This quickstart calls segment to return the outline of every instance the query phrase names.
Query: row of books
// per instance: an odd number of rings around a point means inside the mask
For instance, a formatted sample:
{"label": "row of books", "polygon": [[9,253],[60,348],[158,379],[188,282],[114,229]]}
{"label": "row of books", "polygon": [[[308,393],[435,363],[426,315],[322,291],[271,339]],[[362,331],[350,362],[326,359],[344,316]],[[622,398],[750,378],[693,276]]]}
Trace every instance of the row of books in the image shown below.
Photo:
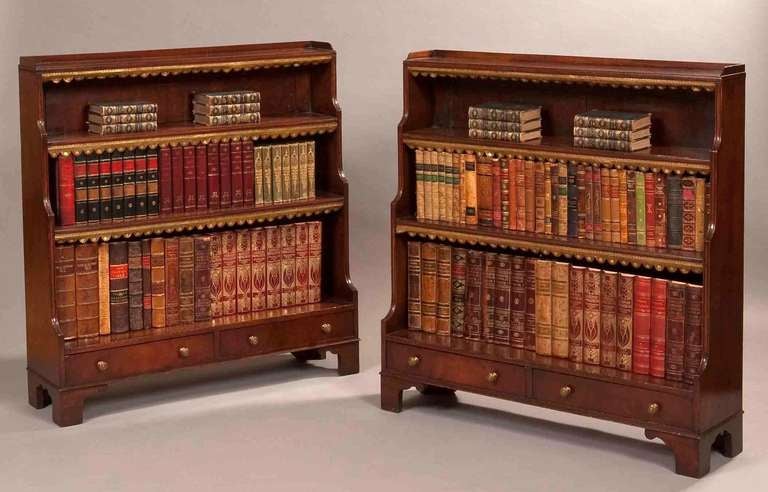
{"label": "row of books", "polygon": [[541,138],[541,106],[528,104],[490,102],[468,107],[468,135],[472,138],[502,140],[514,142],[525,142]]}
{"label": "row of books", "polygon": [[436,151],[415,150],[416,197],[416,219],[443,221],[461,225],[479,225],[511,230],[659,248],[678,248],[691,251],[703,251],[709,191],[709,183],[701,177],[579,165]]}
{"label": "row of books", "polygon": [[259,123],[261,119],[260,107],[261,97],[259,91],[243,90],[237,91],[215,92],[196,93],[193,97],[193,117],[194,123],[204,125],[217,125],[247,123]]}
{"label": "row of books", "polygon": [[157,116],[158,104],[141,101],[139,102],[100,102],[90,104],[87,123],[89,132],[101,135],[157,130]]}
{"label": "row of books", "polygon": [[283,225],[197,235],[150,238],[141,240],[57,246],[55,254],[55,294],[57,318],[66,340],[202,322],[217,318],[321,302],[322,222],[304,222]]}
{"label": "row of books", "polygon": [[452,247],[448,245],[411,241],[408,246],[408,329],[495,343],[533,351],[537,354],[569,359],[574,362],[602,366],[676,381],[691,380],[697,376],[701,359],[703,321],[702,286],[688,283],[577,266],[567,263],[499,253]]}
{"label": "row of books", "polygon": [[647,113],[592,110],[574,115],[573,143],[574,147],[583,147],[630,152],[651,148],[651,114]]}
{"label": "row of books", "polygon": [[289,202],[315,197],[315,141],[308,141],[279,145],[254,146],[253,139],[169,147],[165,146],[155,149],[71,156],[64,155],[58,156],[56,168],[57,212],[59,225],[121,221],[150,216],[232,207],[247,207]]}

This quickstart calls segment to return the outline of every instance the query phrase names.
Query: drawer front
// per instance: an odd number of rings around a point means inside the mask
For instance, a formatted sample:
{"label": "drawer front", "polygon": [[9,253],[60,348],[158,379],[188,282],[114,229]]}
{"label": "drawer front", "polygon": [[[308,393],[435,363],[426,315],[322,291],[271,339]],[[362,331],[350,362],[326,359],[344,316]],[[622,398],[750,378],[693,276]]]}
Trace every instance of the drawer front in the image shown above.
{"label": "drawer front", "polygon": [[387,346],[387,368],[401,373],[410,374],[445,383],[450,387],[457,385],[472,387],[477,389],[503,393],[521,397],[525,396],[526,381],[524,368],[511,364],[501,363],[406,345],[389,342]]}
{"label": "drawer front", "polygon": [[292,350],[304,347],[315,346],[354,336],[354,313],[351,311],[339,313],[307,317],[291,320],[263,324],[258,326],[220,331],[220,355],[226,358],[245,357],[258,354]]}
{"label": "drawer front", "polygon": [[66,357],[65,362],[66,379],[68,384],[73,385],[101,382],[130,376],[173,369],[212,361],[215,357],[213,333],[194,336],[184,337],[75,355]]}
{"label": "drawer front", "polygon": [[571,407],[587,412],[593,411],[624,418],[684,428],[692,428],[692,405],[691,400],[665,393],[629,387],[622,385],[561,374],[534,370],[533,375],[533,395],[536,400],[553,403],[558,406]]}

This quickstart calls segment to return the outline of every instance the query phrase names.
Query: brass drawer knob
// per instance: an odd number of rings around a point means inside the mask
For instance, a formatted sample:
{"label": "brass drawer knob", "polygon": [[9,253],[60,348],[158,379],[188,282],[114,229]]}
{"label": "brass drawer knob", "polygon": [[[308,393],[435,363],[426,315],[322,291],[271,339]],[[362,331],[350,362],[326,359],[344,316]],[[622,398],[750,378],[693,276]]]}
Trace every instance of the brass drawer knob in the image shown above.
{"label": "brass drawer knob", "polygon": [[178,349],[178,353],[181,358],[185,358],[189,357],[190,353],[190,349],[187,347],[183,346]]}
{"label": "brass drawer knob", "polygon": [[560,395],[562,398],[566,398],[572,394],[573,390],[573,388],[569,385],[564,385],[560,390]]}
{"label": "brass drawer knob", "polygon": [[108,362],[107,361],[99,360],[96,364],[97,370],[100,372],[104,372],[108,370],[109,366]]}
{"label": "brass drawer knob", "polygon": [[418,366],[421,360],[419,356],[410,356],[408,359],[408,365],[411,367],[413,367]]}
{"label": "brass drawer knob", "polygon": [[496,383],[499,377],[499,376],[498,372],[494,371],[492,371],[488,373],[487,377],[487,381],[490,383]]}
{"label": "brass drawer knob", "polygon": [[326,334],[330,334],[332,330],[332,325],[329,323],[325,322],[321,324],[321,331]]}
{"label": "brass drawer knob", "polygon": [[660,405],[658,403],[654,402],[650,404],[649,405],[647,410],[649,415],[653,416],[657,414],[658,413],[660,409]]}
{"label": "brass drawer knob", "polygon": [[259,342],[259,340],[258,336],[253,335],[248,337],[248,343],[252,346],[257,346]]}

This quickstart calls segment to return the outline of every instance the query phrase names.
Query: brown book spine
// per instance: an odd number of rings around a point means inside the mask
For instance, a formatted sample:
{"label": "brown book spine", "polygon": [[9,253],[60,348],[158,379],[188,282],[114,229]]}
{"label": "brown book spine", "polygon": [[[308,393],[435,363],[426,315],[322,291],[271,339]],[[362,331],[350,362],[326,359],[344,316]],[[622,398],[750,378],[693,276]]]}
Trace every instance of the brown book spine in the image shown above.
{"label": "brown book spine", "polygon": [[236,275],[237,279],[236,286],[236,307],[237,313],[242,314],[251,312],[251,299],[252,287],[251,282],[252,278],[251,273],[251,256],[250,231],[246,230],[238,230],[236,233]]}
{"label": "brown book spine", "polygon": [[279,227],[281,240],[281,303],[282,307],[288,307],[296,305],[296,224],[286,224]]}
{"label": "brown book spine", "polygon": [[152,327],[152,294],[151,271],[151,239],[141,239],[142,259],[142,279],[143,301],[143,328],[148,329]]}
{"label": "brown book spine", "polygon": [[440,335],[450,335],[451,329],[450,325],[451,303],[451,247],[446,245],[437,245],[437,303],[436,326],[436,333]]}
{"label": "brown book spine", "polygon": [[568,165],[563,163],[558,164],[558,182],[557,186],[558,194],[557,200],[558,204],[558,235],[563,237],[568,236],[569,218],[568,189]]}
{"label": "brown book spine", "polygon": [[431,151],[428,153],[429,157],[429,162],[428,171],[430,174],[431,178],[429,182],[430,200],[431,205],[430,220],[440,220],[440,178],[441,180],[439,151]]}
{"label": "brown book spine", "polygon": [[[468,250],[467,255],[467,272],[466,295],[465,328],[465,337],[469,339],[478,340],[481,338],[482,330],[482,285],[484,262],[484,256],[482,252],[474,250]],[[422,262],[422,272],[425,267]],[[423,296],[424,290],[422,290],[422,302],[423,302]],[[422,289],[424,289],[424,285],[422,282]],[[422,313],[425,312],[422,306]],[[424,256],[422,251],[422,261]]]}
{"label": "brown book spine", "polygon": [[195,321],[206,321],[211,319],[210,261],[210,235],[198,236],[194,238],[195,260],[195,280],[194,285],[195,307]]}
{"label": "brown book spine", "polygon": [[558,203],[559,189],[559,165],[556,163],[549,163],[549,180],[546,182],[550,185],[548,191],[550,200],[551,228],[550,226],[551,234],[559,236],[559,207]]}
{"label": "brown book spine", "polygon": [[552,197],[551,164],[549,163],[543,163],[544,183],[543,187],[544,195],[544,233],[550,236],[553,232]]}
{"label": "brown book spine", "polygon": [[545,190],[544,167],[544,163],[539,161],[534,163],[534,231],[541,234],[545,233],[545,219],[546,215],[545,204]]}
{"label": "brown book spine", "polygon": [[633,307],[634,308],[633,325],[633,372],[640,374],[649,374],[650,370],[650,347],[651,313],[651,280],[649,277],[635,276]]}
{"label": "brown book spine", "polygon": [[611,234],[612,228],[612,215],[611,198],[612,188],[609,169],[605,168],[600,170],[601,182],[600,205],[601,229],[601,240],[605,242],[611,242],[612,240]]}
{"label": "brown book spine", "polygon": [[251,230],[251,258],[252,290],[251,303],[253,311],[261,311],[265,310],[267,305],[266,298],[266,285],[267,281],[266,276],[266,231],[262,228]]}
{"label": "brown book spine", "polygon": [[[281,263],[281,255],[282,253],[280,229],[276,226],[265,227],[266,232],[267,248],[267,261],[266,265],[267,277],[267,309],[281,308],[281,280],[282,276]],[[226,294],[227,264],[227,238],[225,234],[224,249],[224,268],[225,292]],[[235,274],[233,269],[233,280],[232,285],[234,289]],[[234,235],[232,232],[232,243],[234,252]],[[225,307],[225,315],[228,314]],[[234,302],[232,306],[234,311]]]}
{"label": "brown book spine", "polygon": [[183,148],[183,161],[184,211],[193,211],[196,209],[197,199],[196,185],[197,179],[195,157],[195,145],[185,145]]}
{"label": "brown book spine", "polygon": [[[155,216],[159,215],[160,204],[159,199],[158,154],[157,150],[149,149],[146,154],[146,214],[149,216]],[[169,191],[172,186],[170,180],[167,185]]]}
{"label": "brown book spine", "polygon": [[[223,286],[223,256],[222,233],[211,233],[210,252],[211,284],[211,314],[212,318],[220,318],[223,314],[222,298]],[[194,271],[194,253],[192,253],[192,271]],[[194,292],[191,292],[191,298],[194,299]],[[194,318],[194,308],[191,309],[192,315]],[[192,252],[195,251],[192,244]],[[194,278],[194,272],[191,277]]]}
{"label": "brown book spine", "polygon": [[494,299],[493,341],[505,345],[510,345],[510,308],[511,286],[511,256],[506,254],[498,254],[496,260]]}
{"label": "brown book spine", "polygon": [[511,256],[511,263],[510,288],[510,345],[515,348],[525,349],[526,304],[526,271],[525,258],[521,256]]}
{"label": "brown book spine", "polygon": [[556,357],[565,358],[569,358],[569,276],[570,264],[562,262],[554,262],[552,266],[552,280],[551,284],[552,306],[552,355]]}
{"label": "brown book spine", "polygon": [[111,332],[110,319],[110,272],[109,249],[109,243],[99,243],[98,248],[98,284],[99,306],[99,335],[109,335]]}
{"label": "brown book spine", "polygon": [[694,250],[701,253],[704,249],[704,232],[706,228],[705,219],[706,221],[706,181],[702,178],[696,178],[695,187],[695,237]]}
{"label": "brown book spine", "polygon": [[179,276],[178,288],[179,320],[183,323],[192,323],[195,319],[195,293],[194,289],[195,285],[195,259],[194,238],[191,236],[183,236],[179,238],[178,252],[178,262]]}
{"label": "brown book spine", "polygon": [[321,271],[322,261],[322,222],[318,221],[313,221],[309,223],[309,269],[308,292],[310,303],[317,303],[321,301],[322,295],[321,289],[322,281]]}
{"label": "brown book spine", "polygon": [[178,237],[169,237],[165,239],[165,293],[166,327],[174,326],[180,324],[180,300],[179,283],[180,279],[179,258],[180,249]]}
{"label": "brown book spine", "polygon": [[628,222],[629,218],[628,202],[627,171],[622,169],[618,171],[618,186],[619,210],[620,242],[623,244],[628,244],[629,240],[629,226]]}
{"label": "brown book spine", "polygon": [[516,197],[517,206],[516,207],[516,230],[521,231],[526,231],[526,218],[527,214],[526,209],[526,189],[525,185],[526,181],[525,174],[525,162],[520,159],[515,159],[515,163]]}
{"label": "brown book spine", "polygon": [[592,178],[592,214],[591,219],[593,234],[592,239],[597,240],[602,240],[602,178],[601,171],[598,167],[591,170]]}
{"label": "brown book spine", "polygon": [[309,299],[308,293],[309,259],[309,227],[308,223],[305,222],[296,224],[296,272],[295,279],[296,287],[296,305],[303,305],[308,303]]}
{"label": "brown book spine", "polygon": [[691,383],[698,378],[702,358],[703,316],[702,310],[703,302],[703,287],[699,285],[687,284],[685,290],[686,297],[685,302],[686,306],[684,328],[685,333],[684,344],[684,380]]}
{"label": "brown book spine", "polygon": [[654,180],[655,185],[654,190],[654,204],[655,214],[654,218],[655,232],[655,238],[656,248],[667,248],[667,206],[666,189],[666,176],[662,173],[656,173]]}
{"label": "brown book spine", "polygon": [[580,266],[571,266],[569,276],[569,357],[571,361],[578,363],[583,362],[583,354],[584,340],[583,336],[584,318],[584,284],[585,268]]}
{"label": "brown book spine", "polygon": [[131,331],[143,329],[143,289],[142,266],[142,254],[140,241],[132,241],[128,243],[128,287],[129,309],[129,325]]}
{"label": "brown book spine", "polygon": [[552,355],[552,266],[553,262],[548,260],[537,260],[536,266],[535,302],[536,306],[536,353],[542,355]]}
{"label": "brown book spine", "polygon": [[136,196],[135,173],[135,152],[131,151],[126,151],[123,156],[123,183],[124,205],[124,215],[126,219],[133,219],[136,215]]}
{"label": "brown book spine", "polygon": [[436,324],[437,318],[437,245],[433,243],[422,243],[421,248],[421,260],[422,280],[421,285],[422,289],[421,293],[422,313],[422,330],[429,333],[435,333],[437,328]]}
{"label": "brown book spine", "polygon": [[500,227],[508,231],[510,227],[510,208],[509,191],[510,193],[509,184],[509,160],[505,158],[506,159],[500,159],[499,163],[500,167],[500,214],[501,212],[500,221],[501,219]]}
{"label": "brown book spine", "polygon": [[150,245],[151,256],[150,260],[151,264],[151,281],[152,303],[152,328],[162,328],[166,326],[165,284],[165,251],[163,238],[152,238]]}
{"label": "brown book spine", "polygon": [[650,352],[650,375],[656,377],[661,378],[665,378],[666,333],[667,307],[667,291],[668,281],[663,279],[653,278],[651,282],[651,329]]}
{"label": "brown book spine", "polygon": [[[147,186],[147,173],[148,155],[146,151],[136,151],[135,156],[135,173],[134,180],[135,184],[136,206],[135,212],[137,217],[146,217],[148,213]],[[155,188],[154,192],[156,204],[155,211],[159,212],[159,196],[157,196],[157,181],[155,181]],[[157,150],[153,151],[155,164],[157,161]]]}
{"label": "brown book spine", "polygon": [[425,197],[424,174],[424,151],[417,149],[414,152],[415,179],[416,193],[416,219],[426,219],[425,210]]}
{"label": "brown book spine", "polygon": [[696,243],[696,181],[694,177],[686,176],[681,180],[682,196],[682,250],[694,251]]}
{"label": "brown book spine", "polygon": [[477,160],[477,191],[478,213],[478,221],[479,225],[488,226],[493,226],[493,161],[490,157],[480,156]]}
{"label": "brown book spine", "polygon": [[584,174],[584,200],[585,230],[585,238],[590,240],[594,239],[594,232],[593,221],[594,217],[592,208],[593,202],[593,185],[592,170],[591,166],[583,166]]}
{"label": "brown book spine", "polygon": [[459,209],[458,207],[459,221],[459,225],[467,225],[467,220],[466,212],[467,206],[467,194],[466,175],[465,171],[466,165],[466,154],[454,154],[459,160],[457,172],[459,181],[458,189],[459,197]]}
{"label": "brown book spine", "polygon": [[99,294],[98,263],[98,245],[94,243],[76,245],[75,250],[75,274],[76,296],[77,332],[77,338],[95,336],[99,334]]}
{"label": "brown book spine", "polygon": [[485,257],[483,273],[482,294],[482,328],[481,335],[483,340],[488,341],[493,341],[493,334],[495,314],[494,311],[494,298],[496,286],[496,273],[498,257],[498,253],[486,252]]}
{"label": "brown book spine", "polygon": [[617,342],[616,355],[616,367],[623,371],[632,371],[633,339],[633,311],[634,289],[635,276],[627,274],[620,273],[618,279],[617,321],[616,344]]}
{"label": "brown book spine", "polygon": [[407,243],[408,291],[408,330],[420,331],[422,327],[421,308],[421,292],[422,288],[421,283],[421,243],[417,241],[410,241]]}
{"label": "brown book spine", "polygon": [[607,367],[616,367],[617,337],[617,307],[618,285],[618,274],[615,272],[603,271],[601,277],[601,300],[600,307],[601,315],[600,338],[600,365]]}
{"label": "brown book spine", "polygon": [[[467,225],[478,225],[478,200],[477,193],[478,189],[477,174],[477,164],[475,155],[467,153],[464,157],[464,168],[465,194],[466,206],[465,213]],[[425,185],[426,187],[427,177],[425,174]],[[425,209],[427,208],[425,199]]]}
{"label": "brown book spine", "polygon": [[127,242],[123,241],[109,243],[109,265],[110,307],[110,327],[111,333],[123,333],[129,331],[130,327],[129,320],[128,287],[128,257]]}
{"label": "brown book spine", "polygon": [[638,244],[637,218],[636,203],[636,185],[635,172],[631,171],[625,171],[627,191],[626,205],[627,211],[627,243],[633,245]]}
{"label": "brown book spine", "polygon": [[536,322],[537,318],[536,305],[536,274],[537,260],[534,258],[525,258],[525,289],[526,303],[524,348],[527,350],[536,351]]}
{"label": "brown book spine", "polygon": [[610,199],[611,209],[610,213],[611,219],[610,226],[612,243],[621,243],[621,207],[620,192],[619,171],[616,169],[611,169],[609,173],[610,187]]}
{"label": "brown book spine", "polygon": [[441,152],[440,154],[442,161],[441,170],[442,168],[441,177],[441,199],[443,200],[441,203],[441,212],[443,212],[442,220],[449,222],[453,222],[452,206],[453,204],[453,191],[452,187],[453,183],[453,172],[452,155],[448,152]]}
{"label": "brown book spine", "polygon": [[467,250],[462,248],[452,248],[451,271],[451,335],[455,337],[464,337],[465,333],[464,329],[465,315],[465,299],[467,287]]}
{"label": "brown book spine", "polygon": [[443,221],[447,221],[446,198],[447,198],[446,173],[446,152],[437,152],[437,185],[438,213],[437,220]]}
{"label": "brown book spine", "polygon": [[[222,306],[222,316],[229,316],[237,313],[236,302],[237,278],[237,248],[236,233],[233,231],[224,231],[222,234],[222,294],[221,298]],[[280,276],[279,271],[280,247],[279,234],[277,234],[277,241],[276,252],[278,267],[278,272],[276,275],[278,298],[275,307],[280,307],[279,292]]]}
{"label": "brown book spine", "polygon": [[77,337],[76,283],[75,274],[75,246],[71,245],[59,245],[55,247],[54,273],[55,271],[55,295],[56,317],[58,321],[60,329],[64,336],[65,340],[73,339]]}
{"label": "brown book spine", "polygon": [[667,289],[667,315],[665,371],[667,379],[675,381],[682,381],[684,370],[684,357],[686,298],[686,284],[681,282],[673,281],[669,281]]}
{"label": "brown book spine", "polygon": [[587,201],[586,190],[586,170],[585,166],[578,166],[576,172],[576,183],[577,195],[576,199],[577,211],[577,238],[586,238],[586,228],[587,214],[586,205]]}
{"label": "brown book spine", "polygon": [[584,362],[588,364],[599,365],[601,358],[601,348],[600,344],[601,340],[601,271],[598,269],[587,268],[584,277],[584,352],[583,356]]}
{"label": "brown book spine", "polygon": [[531,232],[535,232],[535,218],[536,214],[535,199],[535,167],[534,162],[530,160],[525,160],[524,164],[525,216],[525,230]]}
{"label": "brown book spine", "polygon": [[86,157],[86,181],[87,205],[88,209],[87,216],[87,222],[92,223],[98,223],[100,220],[100,211],[101,207],[100,196],[100,174],[99,155],[92,154]]}

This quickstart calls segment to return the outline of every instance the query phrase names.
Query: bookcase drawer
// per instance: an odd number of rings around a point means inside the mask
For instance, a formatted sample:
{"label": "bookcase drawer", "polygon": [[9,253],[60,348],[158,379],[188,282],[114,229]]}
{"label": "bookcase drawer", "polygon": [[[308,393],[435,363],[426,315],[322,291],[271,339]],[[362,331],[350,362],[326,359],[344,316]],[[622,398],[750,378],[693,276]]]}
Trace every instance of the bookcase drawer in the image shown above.
{"label": "bookcase drawer", "polygon": [[387,367],[393,370],[404,373],[411,374],[446,383],[450,386],[458,385],[504,393],[517,396],[525,396],[525,369],[519,366],[501,363],[405,345],[389,343],[387,347]]}
{"label": "bookcase drawer", "polygon": [[318,345],[340,339],[354,336],[354,315],[351,311],[333,314],[313,316],[243,328],[221,331],[220,336],[220,356],[227,358],[242,357]]}
{"label": "bookcase drawer", "polygon": [[558,406],[574,407],[588,413],[592,411],[619,417],[657,423],[677,427],[690,428],[692,424],[692,402],[688,399],[665,393],[629,387],[622,385],[561,374],[550,373],[534,369],[533,376],[533,397],[537,400],[553,403]]}
{"label": "bookcase drawer", "polygon": [[213,334],[177,338],[69,356],[64,359],[67,384],[74,385],[98,382],[141,374],[168,370],[212,361],[215,356]]}

